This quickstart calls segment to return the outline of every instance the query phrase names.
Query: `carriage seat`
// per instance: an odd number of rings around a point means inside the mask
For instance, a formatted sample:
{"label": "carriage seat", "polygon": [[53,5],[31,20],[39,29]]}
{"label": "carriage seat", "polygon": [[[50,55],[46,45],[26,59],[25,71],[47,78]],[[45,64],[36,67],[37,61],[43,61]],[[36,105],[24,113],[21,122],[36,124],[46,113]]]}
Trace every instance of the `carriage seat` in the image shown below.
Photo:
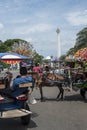
{"label": "carriage seat", "polygon": [[19,88],[30,87],[31,87],[33,86],[32,82],[27,82],[29,83],[23,83],[19,84]]}

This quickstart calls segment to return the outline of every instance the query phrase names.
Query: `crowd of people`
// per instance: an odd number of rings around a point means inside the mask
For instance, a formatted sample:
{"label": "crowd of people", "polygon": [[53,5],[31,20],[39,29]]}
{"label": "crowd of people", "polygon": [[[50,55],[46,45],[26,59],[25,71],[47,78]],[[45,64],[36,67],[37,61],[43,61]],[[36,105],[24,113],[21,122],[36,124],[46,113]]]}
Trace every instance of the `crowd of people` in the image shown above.
{"label": "crowd of people", "polygon": [[[35,73],[42,74],[44,72],[49,73],[47,72],[51,72],[52,69],[53,71],[57,69],[55,68],[51,68],[51,66],[47,63],[43,66],[38,63],[35,63],[34,66],[30,67],[31,68],[27,71],[37,72]],[[81,63],[82,64],[78,64],[78,66],[73,65],[73,66],[72,68],[72,64],[67,64],[63,62],[64,63],[60,63],[61,68],[60,66],[61,70],[64,70],[64,72],[67,72],[67,70],[76,70],[73,72],[80,72],[80,70],[83,70],[83,64]],[[10,87],[11,82],[13,77],[13,74],[9,71],[7,71],[5,77],[5,83],[6,87]],[[24,68],[28,69],[25,67],[19,67],[23,69]],[[20,68],[20,74],[22,70]],[[75,66],[76,69],[74,69]]]}
{"label": "crowd of people", "polygon": [[[15,96],[16,96],[23,92],[24,91],[28,90],[27,89],[25,86],[25,88],[21,88],[20,90],[19,86],[21,83],[25,83],[32,82],[32,87],[34,87],[34,82],[35,82],[33,78],[31,77],[33,76],[28,75],[28,71],[26,67],[20,67],[19,74],[20,75],[16,75],[18,76],[13,79],[13,77],[14,77],[12,72],[9,68],[8,72],[7,70],[4,76],[4,80],[5,88],[6,88],[8,92],[6,93],[10,93],[14,95]],[[43,67],[38,63],[36,63],[33,67],[31,71],[35,72],[41,75],[43,72]],[[47,65],[46,67],[46,71],[49,71],[49,69]]]}
{"label": "crowd of people", "polygon": [[[18,75],[14,80],[13,78],[13,74],[9,71],[6,72],[5,79],[5,86],[6,88],[10,88],[10,89],[14,95],[16,95],[23,92],[24,91],[26,91],[26,88],[22,88],[22,89],[19,88],[19,84],[23,83],[32,82],[34,87],[34,82],[35,82],[33,78],[31,77],[33,76],[29,76],[28,73],[29,69],[28,71],[26,67],[20,67],[20,75]],[[49,65],[47,64],[43,67],[38,63],[36,63],[31,69],[32,72],[35,72],[39,74],[40,76],[43,72],[44,70],[46,73],[50,72],[51,69]],[[65,65],[63,62],[61,65],[63,69],[65,69]],[[77,71],[78,69],[78,73],[80,69],[82,69],[81,65],[79,65]],[[85,76],[86,81],[87,79],[87,72],[85,72],[84,74]],[[70,69],[70,66],[66,66],[66,70]],[[13,79],[13,83],[11,86],[12,78]]]}

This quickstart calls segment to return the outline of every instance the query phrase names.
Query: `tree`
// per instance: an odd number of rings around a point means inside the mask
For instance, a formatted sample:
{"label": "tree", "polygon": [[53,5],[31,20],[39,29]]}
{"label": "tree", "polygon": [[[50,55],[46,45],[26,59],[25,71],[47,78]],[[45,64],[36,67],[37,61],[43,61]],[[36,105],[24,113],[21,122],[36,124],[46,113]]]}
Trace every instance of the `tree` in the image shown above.
{"label": "tree", "polygon": [[74,55],[79,49],[87,47],[87,27],[83,29],[79,32],[77,34],[76,42],[74,47],[69,49],[70,50],[66,53],[66,57],[68,54],[68,56],[70,55]]}
{"label": "tree", "polygon": [[74,55],[75,51],[75,49],[74,48],[70,48],[66,55],[68,56],[69,55]]}
{"label": "tree", "polygon": [[4,42],[3,43],[0,39],[0,52],[14,52],[25,56],[29,56],[29,57],[34,59],[35,63],[36,62],[42,63],[43,56],[39,55],[33,47],[32,44],[29,44],[31,43],[21,39],[9,39],[7,40]]}
{"label": "tree", "polygon": [[80,49],[83,48],[87,47],[87,27],[83,29],[77,34],[76,43],[74,47],[75,51],[75,52]]}
{"label": "tree", "polygon": [[9,51],[9,49],[1,40],[0,42],[0,52],[4,52]]}
{"label": "tree", "polygon": [[28,56],[31,54],[33,46],[31,44],[24,40],[18,39],[10,39],[4,42],[6,46],[8,46],[10,51],[23,55]]}
{"label": "tree", "polygon": [[60,58],[60,60],[63,60],[64,62],[66,55],[62,55]]}
{"label": "tree", "polygon": [[42,65],[43,57],[43,56],[38,54],[37,52],[34,57],[34,63],[41,63]]}
{"label": "tree", "polygon": [[31,56],[32,54],[33,46],[29,43],[27,41],[23,41],[19,40],[19,42],[14,42],[14,44],[12,46],[12,52],[15,52],[19,54],[27,56]]}

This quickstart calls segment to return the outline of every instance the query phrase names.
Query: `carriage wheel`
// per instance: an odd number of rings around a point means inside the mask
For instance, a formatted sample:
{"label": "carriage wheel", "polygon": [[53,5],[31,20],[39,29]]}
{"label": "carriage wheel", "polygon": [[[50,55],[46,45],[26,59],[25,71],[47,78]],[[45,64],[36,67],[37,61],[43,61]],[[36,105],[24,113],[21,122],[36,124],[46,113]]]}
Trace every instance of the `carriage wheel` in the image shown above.
{"label": "carriage wheel", "polygon": [[[30,123],[31,115],[32,114],[28,114],[28,115],[21,117],[21,123],[24,125],[28,125]],[[30,110],[29,106],[26,102],[23,107],[25,109],[30,111]]]}

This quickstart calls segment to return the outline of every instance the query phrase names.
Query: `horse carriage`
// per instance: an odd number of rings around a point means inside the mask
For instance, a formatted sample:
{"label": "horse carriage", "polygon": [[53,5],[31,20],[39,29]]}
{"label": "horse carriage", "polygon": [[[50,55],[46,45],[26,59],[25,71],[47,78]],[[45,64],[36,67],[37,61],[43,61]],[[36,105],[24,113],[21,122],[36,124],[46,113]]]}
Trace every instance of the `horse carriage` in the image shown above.
{"label": "horse carriage", "polygon": [[79,73],[74,75],[75,79],[74,77],[72,84],[74,89],[75,88],[76,88],[80,90],[81,97],[82,96],[85,100],[86,102],[87,100],[87,72],[83,72],[85,73]]}
{"label": "horse carriage", "polygon": [[52,73],[47,72],[49,73],[42,73],[40,74],[36,72],[29,72],[28,75],[33,77],[34,81],[35,79],[35,83],[36,85],[35,86],[39,88],[40,92],[41,98],[40,98],[42,102],[44,100],[43,91],[43,87],[48,87],[46,86],[51,87],[55,87],[53,86],[58,87],[58,91],[59,89],[58,93],[59,92],[56,98],[57,101],[60,97],[61,100],[63,100],[64,88],[62,87],[67,85],[68,87],[70,84],[68,77],[56,74]]}
{"label": "horse carriage", "polygon": [[[19,118],[21,119],[21,123],[24,125],[28,125],[30,122],[32,112],[30,111],[29,102],[28,104],[29,98],[30,89],[32,88],[33,84],[32,82],[20,84],[19,87],[19,91],[13,91],[7,87],[6,86],[4,80],[4,78],[1,78],[0,81],[0,117],[1,119],[5,118],[3,119],[14,118]],[[21,92],[20,90],[21,88]]]}
{"label": "horse carriage", "polygon": [[63,100],[64,94],[64,90],[72,91],[72,90],[76,91],[76,90],[80,89],[80,93],[85,99],[86,101],[87,99],[87,79],[85,82],[85,78],[86,79],[84,74],[86,73],[81,73],[77,72],[77,73],[72,72],[74,71],[70,72],[70,69],[68,73],[69,74],[63,74],[61,75],[57,73],[53,73],[47,72],[49,73],[43,73],[39,74],[35,72],[29,72],[28,75],[31,75],[34,79],[37,87],[39,87],[41,98],[40,98],[42,102],[44,100],[43,91],[43,87],[47,86],[52,87],[58,87],[58,94],[56,98],[56,100],[59,100],[59,97],[62,101]]}
{"label": "horse carriage", "polygon": [[[8,83],[8,78],[6,77],[1,77],[0,80],[0,116],[1,120],[3,118],[16,118],[20,117],[21,119],[22,124],[27,125],[30,123],[31,116],[32,112],[30,110],[29,104],[28,102],[30,91],[29,87],[30,88],[34,86],[33,81],[29,82],[22,84],[18,84],[19,86],[16,92],[16,90],[13,91],[9,88],[10,84],[9,86],[10,79]],[[31,59],[29,57],[17,54],[18,53],[11,53],[5,52],[7,53],[0,53],[0,61],[11,65],[21,62],[23,60],[27,60],[31,61]],[[1,75],[3,74],[1,73],[0,73]],[[11,76],[10,78],[12,78]],[[7,74],[8,76],[8,73]]]}

